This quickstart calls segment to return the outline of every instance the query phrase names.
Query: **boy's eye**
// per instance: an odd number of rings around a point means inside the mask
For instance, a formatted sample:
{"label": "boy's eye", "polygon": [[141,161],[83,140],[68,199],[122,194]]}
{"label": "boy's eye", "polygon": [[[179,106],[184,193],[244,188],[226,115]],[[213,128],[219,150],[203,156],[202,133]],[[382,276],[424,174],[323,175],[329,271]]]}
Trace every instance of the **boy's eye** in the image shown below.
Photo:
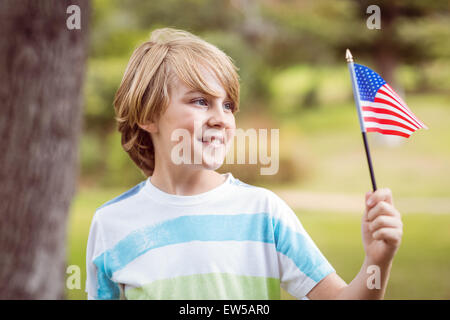
{"label": "boy's eye", "polygon": [[[197,104],[201,106],[208,106],[208,102],[207,100],[203,98],[199,98],[192,101],[192,103]],[[227,102],[224,104],[224,108],[229,111],[234,112],[235,109],[234,104],[233,102]]]}
{"label": "boy's eye", "polygon": [[229,110],[232,111],[234,111],[234,103],[230,102],[228,102],[224,104],[224,107]]}
{"label": "boy's eye", "polygon": [[200,98],[202,99],[197,99],[192,102],[198,104],[199,104],[203,106],[207,106],[207,102],[206,99]]}

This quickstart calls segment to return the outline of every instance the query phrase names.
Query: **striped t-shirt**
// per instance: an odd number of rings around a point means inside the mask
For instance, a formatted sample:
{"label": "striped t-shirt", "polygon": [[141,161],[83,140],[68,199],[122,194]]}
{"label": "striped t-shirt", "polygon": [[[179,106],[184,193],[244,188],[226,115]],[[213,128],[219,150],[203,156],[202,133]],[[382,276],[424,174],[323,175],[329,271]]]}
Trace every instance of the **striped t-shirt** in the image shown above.
{"label": "striped t-shirt", "polygon": [[106,203],[97,209],[92,220],[87,248],[87,273],[86,290],[89,299],[201,299],[280,299],[280,286],[292,295],[301,299],[324,277],[335,271],[306,232],[295,214],[283,200],[270,190],[246,184],[227,173],[225,182],[212,190],[192,196],[181,196],[166,193],[152,185],[150,177],[116,198]]}

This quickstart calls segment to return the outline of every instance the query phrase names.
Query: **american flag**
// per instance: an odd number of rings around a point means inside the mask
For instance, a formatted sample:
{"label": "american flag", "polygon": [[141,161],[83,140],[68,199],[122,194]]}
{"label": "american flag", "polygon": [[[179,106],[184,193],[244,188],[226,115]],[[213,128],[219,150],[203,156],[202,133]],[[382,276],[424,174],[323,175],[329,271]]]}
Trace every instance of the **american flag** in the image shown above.
{"label": "american flag", "polygon": [[359,92],[359,97],[362,116],[364,125],[367,132],[378,132],[382,134],[402,136],[408,138],[412,133],[421,128],[428,129],[425,124],[416,117],[401,98],[377,73],[362,65],[354,64],[354,68]]}

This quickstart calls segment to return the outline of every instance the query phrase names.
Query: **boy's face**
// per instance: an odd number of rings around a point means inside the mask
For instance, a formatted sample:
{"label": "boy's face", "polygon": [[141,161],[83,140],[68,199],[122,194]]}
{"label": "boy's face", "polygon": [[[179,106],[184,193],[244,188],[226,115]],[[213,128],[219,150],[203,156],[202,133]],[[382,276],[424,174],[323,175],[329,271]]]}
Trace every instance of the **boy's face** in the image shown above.
{"label": "boy's face", "polygon": [[209,96],[191,88],[176,76],[170,88],[170,102],[168,108],[154,124],[154,129],[151,133],[155,148],[156,162],[161,161],[165,163],[170,160],[169,166],[176,164],[187,165],[205,169],[216,170],[221,166],[234,138],[236,126],[233,112],[234,104],[216,77],[207,69],[200,69],[211,90],[220,93],[220,97]]}

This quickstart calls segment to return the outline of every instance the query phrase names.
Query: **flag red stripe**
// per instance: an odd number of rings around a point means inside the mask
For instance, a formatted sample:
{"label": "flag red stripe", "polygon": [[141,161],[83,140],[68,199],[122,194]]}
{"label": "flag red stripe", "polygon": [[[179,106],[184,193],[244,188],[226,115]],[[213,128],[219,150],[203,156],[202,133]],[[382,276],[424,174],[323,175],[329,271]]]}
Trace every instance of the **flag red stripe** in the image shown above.
{"label": "flag red stripe", "polygon": [[419,123],[419,121],[408,107],[406,104],[392,89],[388,89],[391,88],[385,85],[379,89],[379,92],[384,94],[386,95],[395,101],[404,108],[404,112],[411,116],[415,121]]}
{"label": "flag red stripe", "polygon": [[392,97],[400,104],[403,106],[412,114],[412,112],[408,107],[401,97],[386,83],[382,88],[386,90],[391,93]]}
{"label": "flag red stripe", "polygon": [[404,108],[403,112],[409,115],[417,124],[420,128],[423,127],[421,122],[420,121],[412,112],[401,98],[389,85],[385,84],[380,88],[378,92],[386,95],[395,101]]}
{"label": "flag red stripe", "polygon": [[[425,128],[428,129],[426,125],[419,119],[418,119],[408,107],[406,104],[406,103],[401,104],[404,105],[406,108],[411,114],[415,120],[419,123],[421,128]],[[402,101],[401,97],[394,91],[390,85],[386,83],[383,87],[387,88],[389,90],[395,94],[398,98],[398,99]]]}
{"label": "flag red stripe", "polygon": [[386,130],[378,128],[374,128],[372,127],[365,130],[368,132],[378,132],[384,134],[392,135],[396,135],[408,138],[411,136],[403,132],[392,130]]}
{"label": "flag red stripe", "polygon": [[409,123],[415,128],[416,128],[415,130],[419,129],[419,127],[418,127],[409,120],[401,115],[394,112],[390,110],[388,110],[381,108],[377,108],[369,106],[362,106],[362,110],[365,111],[369,111],[382,114],[388,114],[399,118]]}
{"label": "flag red stripe", "polygon": [[413,132],[416,131],[416,130],[407,126],[400,122],[388,119],[381,119],[374,117],[364,117],[364,121],[369,122],[374,122],[382,124],[391,125],[401,127],[407,130],[409,130]]}
{"label": "flag red stripe", "polygon": [[[401,105],[405,107],[405,103],[401,101],[401,98],[390,88],[385,85],[383,85],[380,89],[384,91],[385,94],[390,97],[394,100]],[[407,110],[410,111],[409,108],[406,107]]]}
{"label": "flag red stripe", "polygon": [[395,108],[403,113],[405,113],[409,116],[412,118],[410,119],[416,124],[414,125],[420,128],[422,126],[413,118],[415,117],[411,117],[411,115],[407,113],[402,109],[397,106],[391,102],[381,98],[377,97],[375,97],[374,102],[385,104],[389,105]]}

